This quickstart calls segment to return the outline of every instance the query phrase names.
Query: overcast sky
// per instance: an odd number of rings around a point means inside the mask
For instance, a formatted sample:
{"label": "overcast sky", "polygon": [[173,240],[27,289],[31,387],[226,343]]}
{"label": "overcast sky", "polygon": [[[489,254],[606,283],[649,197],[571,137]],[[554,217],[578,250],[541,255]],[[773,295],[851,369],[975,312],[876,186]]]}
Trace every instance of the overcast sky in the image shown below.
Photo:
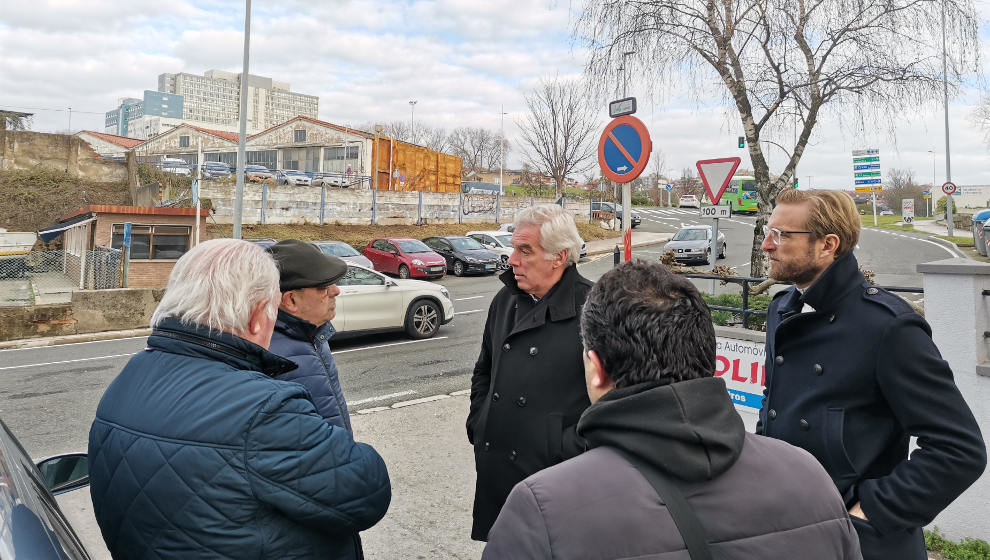
{"label": "overcast sky", "polygon": [[[354,125],[410,118],[410,100],[415,100],[415,123],[442,127],[481,126],[498,131],[500,107],[505,106],[505,135],[514,147],[506,160],[511,167],[522,162],[517,124],[525,115],[524,93],[548,76],[578,76],[582,70],[586,53],[572,45],[569,34],[579,0],[327,0],[283,0],[268,2],[254,0],[252,10],[250,73],[290,83],[292,90],[320,96],[320,118],[338,124]],[[33,131],[104,130],[104,114],[125,97],[141,97],[144,90],[157,88],[157,75],[166,72],[202,73],[214,68],[239,72],[242,66],[244,2],[214,0],[154,2],[113,0],[0,0],[0,108],[35,112]],[[882,131],[825,120],[820,123],[798,169],[802,186],[842,188],[851,187],[851,149],[879,147],[883,169],[911,168],[921,182],[932,182],[934,149],[937,184],[945,180],[943,110],[935,105],[921,108],[898,127],[894,140]],[[641,95],[638,115],[647,125],[667,173],[678,174],[699,159],[739,155],[748,167],[748,151],[736,149],[736,137],[741,134],[738,118],[719,107],[703,107],[674,95],[658,105],[639,93],[648,80],[632,78],[629,87],[630,95]],[[958,184],[990,184],[990,153],[981,132],[972,126],[970,115],[981,94],[973,88],[949,104],[952,177]],[[983,61],[990,69],[990,0],[976,0],[983,20],[981,27]],[[771,169],[778,172],[784,161],[783,153],[769,149]],[[608,119],[604,104],[600,113],[602,126]]]}

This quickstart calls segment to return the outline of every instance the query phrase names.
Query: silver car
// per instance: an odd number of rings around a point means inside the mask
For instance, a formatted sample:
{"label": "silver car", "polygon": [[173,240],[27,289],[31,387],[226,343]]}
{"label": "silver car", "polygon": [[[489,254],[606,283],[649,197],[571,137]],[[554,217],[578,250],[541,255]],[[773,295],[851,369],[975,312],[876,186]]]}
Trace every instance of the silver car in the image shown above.
{"label": "silver car", "polygon": [[[678,231],[664,247],[664,252],[672,251],[675,259],[679,262],[709,262],[710,246],[712,231],[711,226],[702,225],[684,227]],[[723,260],[726,256],[726,243],[724,234],[720,231],[718,235],[718,258]]]}
{"label": "silver car", "polygon": [[348,244],[340,241],[316,241],[312,243],[326,255],[338,257],[347,262],[368,268],[373,269],[373,263],[367,258]]}

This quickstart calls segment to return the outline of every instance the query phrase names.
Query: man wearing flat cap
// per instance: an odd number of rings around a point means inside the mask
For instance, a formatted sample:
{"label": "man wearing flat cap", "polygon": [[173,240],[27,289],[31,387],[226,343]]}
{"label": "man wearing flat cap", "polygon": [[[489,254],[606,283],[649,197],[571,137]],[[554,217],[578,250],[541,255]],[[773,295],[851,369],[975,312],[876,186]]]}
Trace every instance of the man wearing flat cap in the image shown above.
{"label": "man wearing flat cap", "polygon": [[271,343],[270,351],[293,361],[298,365],[297,369],[278,376],[280,380],[292,381],[303,385],[309,392],[318,412],[329,424],[351,430],[346,402],[339,382],[338,373],[328,342],[335,332],[331,322],[335,315],[335,298],[341,292],[335,284],[347,271],[347,265],[342,259],[325,255],[311,243],[288,238],[275,244],[268,249],[279,265],[281,298]]}

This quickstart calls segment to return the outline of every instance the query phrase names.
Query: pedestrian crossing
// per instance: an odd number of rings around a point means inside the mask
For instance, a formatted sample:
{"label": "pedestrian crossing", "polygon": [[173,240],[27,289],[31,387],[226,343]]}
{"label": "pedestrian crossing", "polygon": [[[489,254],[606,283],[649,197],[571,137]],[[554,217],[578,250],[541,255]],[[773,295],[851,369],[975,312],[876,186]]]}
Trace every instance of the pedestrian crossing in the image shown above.
{"label": "pedestrian crossing", "polygon": [[[699,209],[691,208],[682,209],[680,208],[644,208],[640,207],[635,210],[644,220],[653,220],[666,225],[698,225],[703,223],[710,224],[711,220],[699,218]],[[752,223],[731,218],[723,220],[753,227]]]}

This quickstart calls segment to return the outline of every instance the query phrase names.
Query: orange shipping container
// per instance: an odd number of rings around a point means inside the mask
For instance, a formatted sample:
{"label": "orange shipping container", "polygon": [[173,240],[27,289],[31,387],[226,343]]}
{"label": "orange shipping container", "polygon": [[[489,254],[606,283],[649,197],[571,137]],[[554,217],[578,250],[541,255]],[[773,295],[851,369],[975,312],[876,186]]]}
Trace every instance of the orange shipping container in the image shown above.
{"label": "orange shipping container", "polygon": [[420,146],[382,136],[377,139],[377,147],[373,147],[372,167],[377,166],[378,190],[394,190],[440,192],[460,192],[460,187],[462,162],[460,157],[436,151]]}

